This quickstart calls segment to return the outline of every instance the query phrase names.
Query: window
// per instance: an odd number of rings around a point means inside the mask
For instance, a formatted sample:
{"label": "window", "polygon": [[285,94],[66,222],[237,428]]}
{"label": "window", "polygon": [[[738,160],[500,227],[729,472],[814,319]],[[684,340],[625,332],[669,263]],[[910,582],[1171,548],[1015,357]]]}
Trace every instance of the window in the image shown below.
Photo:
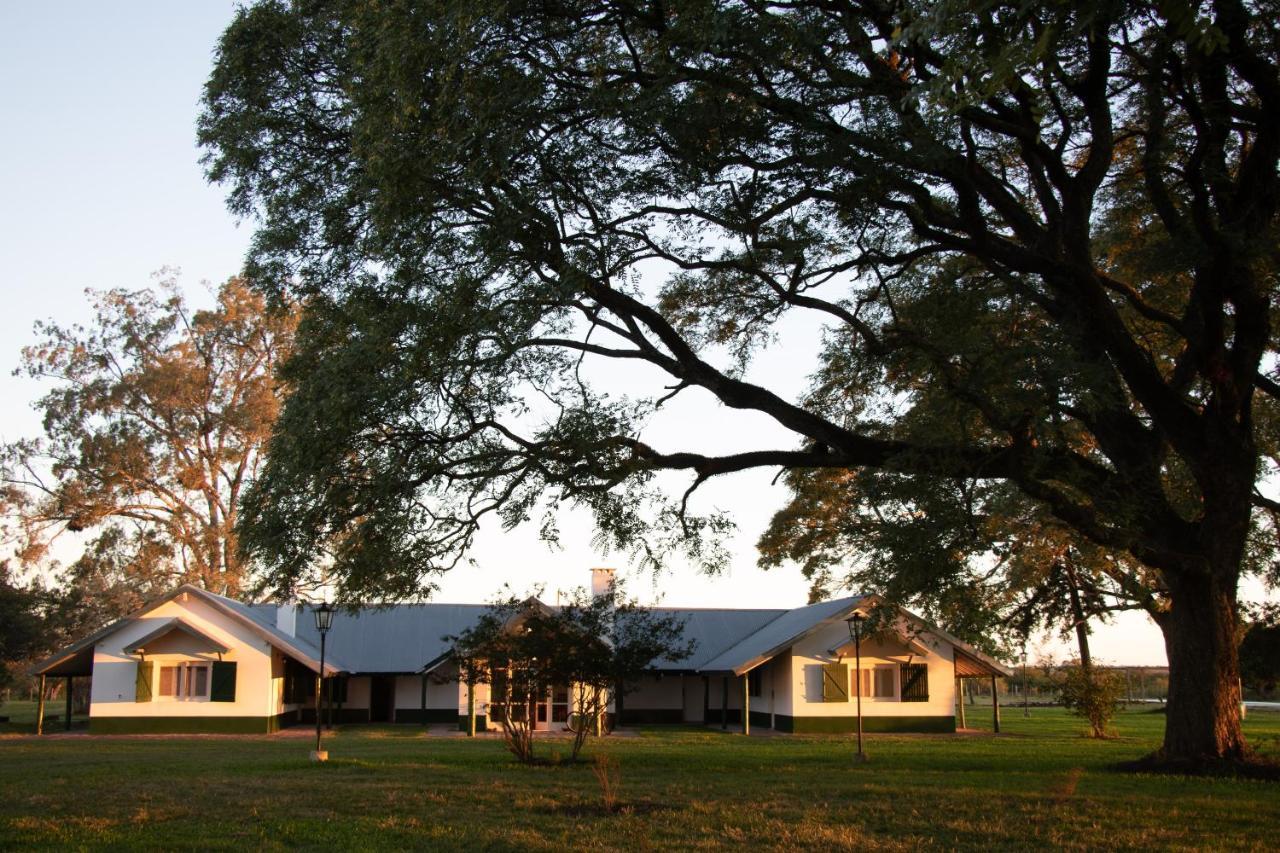
{"label": "window", "polygon": [[762,669],[756,668],[748,672],[748,695],[751,697],[762,697],[763,693],[762,684]]}
{"label": "window", "polygon": [[185,662],[172,665],[164,665],[160,667],[160,674],[158,696],[184,700],[194,700],[207,699],[209,695],[209,667],[208,663],[192,662]]}
{"label": "window", "polygon": [[868,698],[897,699],[896,667],[892,665],[878,665],[873,668],[865,668],[861,670],[861,695]]}

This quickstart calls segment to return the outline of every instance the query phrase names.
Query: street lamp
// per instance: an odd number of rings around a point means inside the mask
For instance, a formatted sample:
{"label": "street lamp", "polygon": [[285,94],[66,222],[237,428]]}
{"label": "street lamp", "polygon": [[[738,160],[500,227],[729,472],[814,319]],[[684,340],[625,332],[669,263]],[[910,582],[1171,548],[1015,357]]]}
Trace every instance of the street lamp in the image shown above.
{"label": "street lamp", "polygon": [[858,609],[853,611],[852,615],[846,620],[851,638],[854,642],[855,648],[855,676],[853,680],[857,698],[857,753],[854,760],[859,763],[864,762],[868,759],[863,748],[863,726],[861,702],[862,682],[862,675],[860,663],[860,642],[861,624],[868,616],[863,610]]}
{"label": "street lamp", "polygon": [[315,714],[316,720],[316,746],[312,756],[313,760],[321,762],[327,761],[327,751],[322,750],[322,734],[321,701],[324,671],[326,636],[331,627],[334,610],[326,601],[314,609],[315,627],[320,636],[321,651],[319,671],[316,680]]}

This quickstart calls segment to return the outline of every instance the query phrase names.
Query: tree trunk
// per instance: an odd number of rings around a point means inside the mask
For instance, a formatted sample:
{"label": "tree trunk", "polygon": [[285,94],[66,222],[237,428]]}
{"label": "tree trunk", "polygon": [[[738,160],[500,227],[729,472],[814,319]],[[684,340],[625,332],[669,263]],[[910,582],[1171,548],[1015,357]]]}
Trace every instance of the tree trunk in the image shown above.
{"label": "tree trunk", "polygon": [[1207,574],[1191,574],[1167,575],[1171,608],[1161,621],[1169,663],[1169,690],[1163,758],[1175,761],[1196,761],[1244,758],[1248,751],[1241,727],[1235,584]]}
{"label": "tree trunk", "polygon": [[1062,564],[1068,579],[1068,590],[1073,622],[1078,644],[1081,667],[1087,676],[1091,675],[1092,671],[1091,653],[1089,643],[1089,630],[1085,613],[1080,599],[1078,577],[1069,555],[1064,558]]}

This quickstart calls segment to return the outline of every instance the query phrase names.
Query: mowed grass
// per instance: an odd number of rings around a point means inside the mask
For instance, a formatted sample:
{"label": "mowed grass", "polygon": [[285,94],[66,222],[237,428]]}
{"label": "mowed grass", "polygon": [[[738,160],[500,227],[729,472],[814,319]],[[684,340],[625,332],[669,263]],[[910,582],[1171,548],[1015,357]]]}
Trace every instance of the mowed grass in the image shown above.
{"label": "mowed grass", "polygon": [[[871,762],[855,766],[851,737],[744,737],[711,729],[655,729],[589,744],[587,751],[617,760],[621,811],[603,809],[600,784],[589,766],[522,767],[511,762],[499,741],[431,737],[412,727],[349,727],[329,737],[330,763],[312,765],[307,739],[289,735],[237,738],[0,737],[0,848],[505,849],[529,850],[759,847],[779,849],[1276,849],[1280,819],[1280,784],[1252,781],[1131,775],[1110,770],[1108,765],[1140,757],[1158,745],[1163,716],[1135,710],[1120,716],[1116,738],[1098,742],[1081,736],[1082,724],[1057,709],[1033,709],[1029,720],[1017,709],[1006,709],[1004,736],[871,736],[867,741]],[[1245,723],[1251,740],[1265,754],[1280,758],[1280,714],[1254,712]],[[567,753],[567,742],[547,740],[542,754]],[[989,711],[969,721],[989,726]]]}

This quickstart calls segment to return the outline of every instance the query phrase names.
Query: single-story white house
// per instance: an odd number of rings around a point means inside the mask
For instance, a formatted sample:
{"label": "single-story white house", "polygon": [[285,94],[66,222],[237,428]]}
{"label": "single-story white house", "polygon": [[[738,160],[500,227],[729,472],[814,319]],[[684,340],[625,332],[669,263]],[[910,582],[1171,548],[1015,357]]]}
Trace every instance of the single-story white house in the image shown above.
{"label": "single-story white house", "polygon": [[[865,732],[955,732],[959,679],[1008,677],[1013,673],[999,662],[903,609],[885,623],[892,626],[862,639],[860,674],[846,621],[855,610],[877,607],[878,598],[866,596],[841,598],[794,609],[656,609],[682,620],[686,637],[694,641],[694,655],[681,662],[661,661],[610,710],[617,723],[736,724],[785,732],[852,732],[859,689]],[[90,677],[90,731],[98,733],[181,732],[270,732],[295,723],[314,722],[316,672],[320,670],[320,640],[309,611],[298,605],[247,604],[187,584],[44,660],[31,671],[43,677]],[[460,683],[444,638],[470,626],[487,608],[483,604],[402,604],[338,611],[328,634],[324,670],[329,715],[337,722],[448,723],[488,729],[489,686]],[[538,728],[561,728],[570,715],[568,689],[552,690],[536,708]],[[593,587],[598,591],[612,582],[612,570],[593,569]]]}

